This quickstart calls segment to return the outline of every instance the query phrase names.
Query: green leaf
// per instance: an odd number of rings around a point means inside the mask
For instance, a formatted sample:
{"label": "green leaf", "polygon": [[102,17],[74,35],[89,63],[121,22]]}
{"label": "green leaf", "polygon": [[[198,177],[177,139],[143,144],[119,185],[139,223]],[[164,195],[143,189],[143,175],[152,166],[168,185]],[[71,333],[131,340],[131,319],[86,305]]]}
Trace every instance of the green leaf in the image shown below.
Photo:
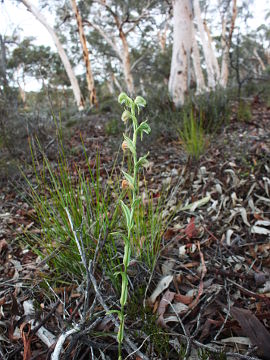
{"label": "green leaf", "polygon": [[129,182],[131,189],[134,189],[134,178],[130,175],[122,170],[122,172],[127,181]]}
{"label": "green leaf", "polygon": [[126,304],[127,300],[128,292],[128,280],[127,276],[125,272],[122,272],[122,289],[121,294],[120,303],[122,306]]}
{"label": "green leaf", "polygon": [[123,235],[122,236],[126,245],[127,244],[129,243],[129,240],[127,236]]}
{"label": "green leaf", "polygon": [[135,208],[141,201],[141,197],[137,197],[132,203],[132,208]]}
{"label": "green leaf", "polygon": [[[120,323],[120,325],[118,331],[117,339],[118,343],[122,344],[121,343],[123,342],[124,334],[124,319],[122,319]],[[120,356],[119,359],[121,359]]]}
{"label": "green leaf", "polygon": [[126,269],[129,265],[131,252],[130,245],[128,242],[125,244],[124,253],[123,263],[125,267]]}
{"label": "green leaf", "polygon": [[123,272],[119,271],[116,271],[118,272],[114,272],[114,276],[122,275],[120,274]]}
{"label": "green leaf", "polygon": [[121,200],[120,203],[121,201],[121,206],[124,213],[126,219],[127,227],[130,228],[131,224],[131,214],[130,210],[126,204]]}
{"label": "green leaf", "polygon": [[116,313],[118,316],[120,318],[122,314],[121,315],[121,311],[117,310],[110,310],[106,313],[109,315],[110,314]]}
{"label": "green leaf", "polygon": [[142,157],[140,157],[135,166],[136,166],[137,170],[138,169],[142,166],[147,166],[149,163],[147,159],[147,156],[150,154],[148,153]]}
{"label": "green leaf", "polygon": [[147,135],[150,134],[151,130],[150,126],[147,123],[147,121],[143,121],[139,126],[137,129],[137,133],[139,133],[141,137],[141,141],[143,137],[143,133],[146,133]]}
{"label": "green leaf", "polygon": [[134,155],[136,154],[136,150],[135,148],[132,140],[124,134],[123,135],[123,136],[125,140],[127,143],[127,145],[132,154]]}

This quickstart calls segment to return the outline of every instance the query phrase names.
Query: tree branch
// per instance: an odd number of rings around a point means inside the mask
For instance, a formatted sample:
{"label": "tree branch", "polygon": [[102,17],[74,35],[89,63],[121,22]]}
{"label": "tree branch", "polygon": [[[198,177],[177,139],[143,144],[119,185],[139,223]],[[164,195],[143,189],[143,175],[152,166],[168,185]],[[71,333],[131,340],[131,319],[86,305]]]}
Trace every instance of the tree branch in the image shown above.
{"label": "tree branch", "polygon": [[113,49],[116,53],[120,60],[122,59],[122,55],[120,50],[116,45],[108,34],[102,30],[99,26],[95,24],[90,22],[90,21],[85,19],[84,21],[83,19],[83,23],[87,25],[92,27],[94,29],[100,33],[100,34],[105,40]]}

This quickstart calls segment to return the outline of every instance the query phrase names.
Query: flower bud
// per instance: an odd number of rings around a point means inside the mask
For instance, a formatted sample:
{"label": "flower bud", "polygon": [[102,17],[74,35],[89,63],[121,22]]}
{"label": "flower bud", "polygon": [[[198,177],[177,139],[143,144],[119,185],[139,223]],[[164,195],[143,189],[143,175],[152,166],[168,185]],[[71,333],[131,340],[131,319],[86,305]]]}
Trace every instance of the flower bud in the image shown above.
{"label": "flower bud", "polygon": [[127,122],[130,117],[131,119],[131,113],[127,110],[126,109],[123,113],[121,118],[124,123],[126,123]]}
{"label": "flower bud", "polygon": [[146,102],[144,98],[140,96],[137,96],[134,102],[138,107],[144,107],[146,106]]}
{"label": "flower bud", "polygon": [[128,145],[127,141],[123,141],[122,145],[122,149],[124,153],[127,148],[128,150]]}
{"label": "flower bud", "polygon": [[121,104],[127,103],[125,102],[129,99],[126,93],[122,92],[119,96],[118,98],[118,102]]}
{"label": "flower bud", "polygon": [[131,184],[125,179],[122,181],[122,189],[129,189],[133,190],[134,188],[135,187]]}

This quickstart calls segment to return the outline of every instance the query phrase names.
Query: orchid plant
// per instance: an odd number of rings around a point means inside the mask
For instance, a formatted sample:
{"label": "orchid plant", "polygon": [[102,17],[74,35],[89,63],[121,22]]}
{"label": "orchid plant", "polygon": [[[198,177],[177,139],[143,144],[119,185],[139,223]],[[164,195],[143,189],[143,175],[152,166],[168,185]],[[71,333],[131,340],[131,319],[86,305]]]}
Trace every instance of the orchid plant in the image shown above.
{"label": "orchid plant", "polygon": [[129,189],[132,193],[132,202],[128,205],[121,200],[121,207],[125,218],[126,232],[123,236],[124,244],[124,251],[122,271],[118,272],[117,275],[121,274],[122,280],[120,303],[122,310],[116,311],[118,315],[120,324],[117,339],[119,346],[119,360],[122,359],[121,350],[124,334],[125,306],[127,302],[128,292],[128,277],[127,272],[130,262],[132,243],[132,232],[134,225],[134,213],[140,201],[138,182],[138,173],[140,169],[148,164],[147,154],[138,159],[136,145],[138,136],[140,136],[142,141],[144,133],[149,134],[151,130],[146,120],[139,124],[137,118],[142,108],[146,106],[146,102],[144,98],[138,95],[133,101],[126,93],[121,93],[118,98],[118,102],[123,105],[125,109],[122,114],[122,121],[126,124],[132,121],[133,129],[133,135],[131,139],[125,134],[123,134],[124,140],[122,144],[122,148],[124,152],[129,151],[132,155],[133,161],[132,163],[133,169],[132,173],[128,173],[122,170],[124,178],[122,182],[122,189]]}

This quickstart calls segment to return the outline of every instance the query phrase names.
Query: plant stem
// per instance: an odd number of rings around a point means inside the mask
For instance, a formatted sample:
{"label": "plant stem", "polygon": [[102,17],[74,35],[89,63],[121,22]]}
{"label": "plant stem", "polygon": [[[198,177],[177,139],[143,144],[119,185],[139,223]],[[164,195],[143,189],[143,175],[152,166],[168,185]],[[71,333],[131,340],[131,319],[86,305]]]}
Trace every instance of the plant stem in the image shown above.
{"label": "plant stem", "polygon": [[[125,142],[121,145],[124,151],[127,147],[132,152],[133,158],[133,178],[130,174],[124,173],[125,177],[124,183],[128,185],[132,192],[132,198],[131,209],[121,201],[121,206],[126,218],[127,236],[124,236],[125,247],[124,248],[123,267],[121,272],[122,280],[121,296],[120,301],[121,306],[120,311],[117,311],[120,323],[118,331],[118,359],[121,360],[122,344],[124,334],[125,306],[127,301],[128,289],[128,277],[127,273],[130,260],[131,250],[131,243],[132,229],[134,225],[134,213],[137,205],[138,185],[137,175],[139,165],[143,165],[143,160],[137,162],[137,152],[136,147],[138,131],[138,123],[135,110],[137,106],[139,114],[139,107],[144,107],[146,103],[142,97],[137,97],[134,101],[128,97],[125,93],[121,93],[118,99],[121,104],[125,104],[130,110],[125,110],[122,115],[122,120],[126,122],[128,119],[132,119],[133,129],[133,136],[132,140],[125,135],[124,134]],[[141,136],[144,131],[149,134],[150,128],[145,121],[141,128]]]}

